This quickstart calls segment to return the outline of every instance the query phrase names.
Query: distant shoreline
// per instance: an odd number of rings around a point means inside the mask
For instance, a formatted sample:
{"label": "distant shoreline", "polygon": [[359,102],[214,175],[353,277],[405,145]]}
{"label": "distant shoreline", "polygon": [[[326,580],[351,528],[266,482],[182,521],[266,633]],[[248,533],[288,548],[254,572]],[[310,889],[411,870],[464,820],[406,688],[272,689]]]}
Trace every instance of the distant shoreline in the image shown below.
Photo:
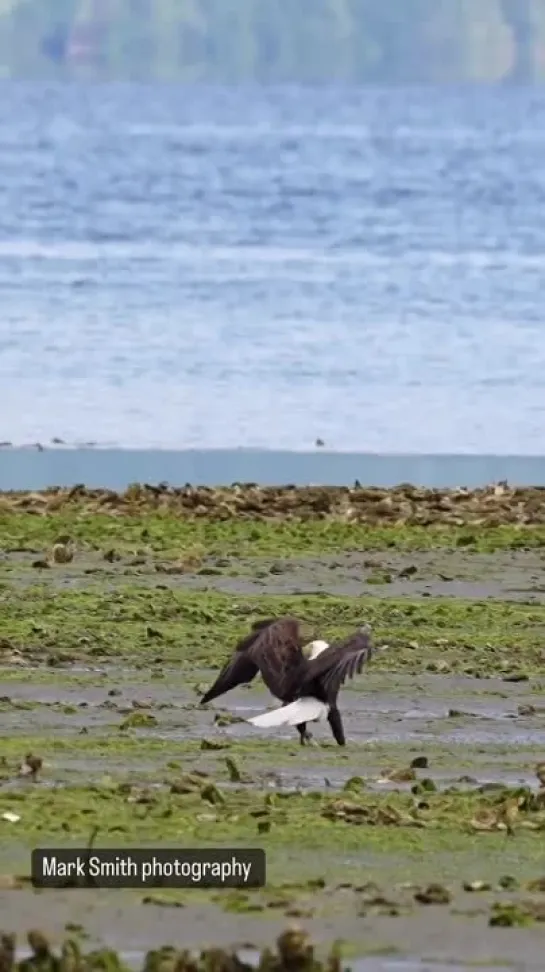
{"label": "distant shoreline", "polygon": [[[428,489],[407,484],[391,488],[373,487],[261,487],[251,484],[220,487],[149,485],[135,483],[126,490],[90,489],[82,485],[69,488],[56,487],[48,490],[0,492],[0,516],[29,513],[51,516],[160,516],[163,523],[169,518],[193,521],[242,521],[251,527],[252,521],[267,521],[278,525],[298,521],[341,525],[343,530],[357,527],[372,530],[415,528],[440,528],[459,532],[460,528],[471,527],[473,532],[469,542],[474,542],[480,529],[508,528],[512,534],[521,528],[545,526],[545,487],[510,487],[503,483],[479,489]],[[517,546],[524,545],[521,537]]]}

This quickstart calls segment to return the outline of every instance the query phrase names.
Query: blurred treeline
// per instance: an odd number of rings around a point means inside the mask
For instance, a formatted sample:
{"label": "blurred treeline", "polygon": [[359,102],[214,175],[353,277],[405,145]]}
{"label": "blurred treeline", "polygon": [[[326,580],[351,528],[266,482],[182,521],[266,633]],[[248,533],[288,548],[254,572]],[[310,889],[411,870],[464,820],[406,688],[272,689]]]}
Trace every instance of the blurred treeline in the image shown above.
{"label": "blurred treeline", "polygon": [[154,79],[220,82],[356,82],[529,81],[545,77],[545,0],[0,0],[0,72],[7,77],[48,77],[89,76],[119,79]]}

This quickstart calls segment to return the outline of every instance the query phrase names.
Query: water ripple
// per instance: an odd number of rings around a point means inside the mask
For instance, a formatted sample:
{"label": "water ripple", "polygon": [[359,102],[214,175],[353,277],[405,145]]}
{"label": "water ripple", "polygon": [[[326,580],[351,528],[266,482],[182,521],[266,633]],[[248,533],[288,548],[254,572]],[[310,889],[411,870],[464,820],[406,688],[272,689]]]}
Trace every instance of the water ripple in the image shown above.
{"label": "water ripple", "polygon": [[545,255],[544,95],[536,90],[438,89],[222,89],[131,86],[36,85],[4,82],[0,110],[0,289],[0,378],[4,406],[0,438],[17,444],[39,440],[98,441],[136,448],[254,448],[308,449],[319,436],[331,449],[367,452],[541,454],[545,406],[542,391],[545,356],[541,289]]}

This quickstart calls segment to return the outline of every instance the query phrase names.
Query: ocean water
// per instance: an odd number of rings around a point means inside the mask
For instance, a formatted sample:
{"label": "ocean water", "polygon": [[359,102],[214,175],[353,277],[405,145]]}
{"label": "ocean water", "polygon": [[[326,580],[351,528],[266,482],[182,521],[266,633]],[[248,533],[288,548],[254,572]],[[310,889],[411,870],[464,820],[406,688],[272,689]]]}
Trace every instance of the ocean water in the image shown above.
{"label": "ocean water", "polygon": [[0,449],[0,490],[38,490],[53,486],[72,486],[83,483],[90,488],[126,489],[132,483],[215,486],[236,483],[256,483],[269,486],[296,485],[352,486],[358,481],[361,485],[389,487],[404,483],[434,488],[463,487],[475,488],[506,480],[513,486],[545,486],[545,459],[541,457],[448,455],[378,455],[321,451],[297,452],[270,450],[155,450],[54,448],[50,449],[21,448],[17,449]]}
{"label": "ocean water", "polygon": [[[0,82],[0,439],[18,445],[52,440],[145,450],[230,449],[312,450],[318,437],[333,452],[543,456],[545,420],[545,91],[537,88],[285,88],[279,89],[101,85],[46,86]],[[0,470],[9,452],[1,450]]]}

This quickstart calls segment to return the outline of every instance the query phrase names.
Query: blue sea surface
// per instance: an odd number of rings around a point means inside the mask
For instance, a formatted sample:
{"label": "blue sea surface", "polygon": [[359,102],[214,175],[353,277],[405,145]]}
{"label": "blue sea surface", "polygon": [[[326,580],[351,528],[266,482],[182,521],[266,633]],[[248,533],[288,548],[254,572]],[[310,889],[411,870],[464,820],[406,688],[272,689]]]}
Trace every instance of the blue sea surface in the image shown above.
{"label": "blue sea surface", "polygon": [[318,437],[329,451],[366,453],[544,455],[545,411],[545,92],[537,88],[232,88],[119,85],[39,85],[1,81],[0,90],[0,439],[18,445],[52,439],[134,449],[312,449]]}
{"label": "blue sea surface", "polygon": [[296,485],[353,486],[358,482],[363,486],[390,487],[405,483],[431,488],[480,487],[506,480],[513,486],[545,486],[545,461],[542,457],[433,455],[380,455],[318,451],[301,453],[272,450],[195,450],[47,449],[0,449],[0,490],[39,490],[54,486],[69,487],[82,484],[90,488],[126,489],[132,483],[217,486],[238,483],[255,483],[266,486]]}

